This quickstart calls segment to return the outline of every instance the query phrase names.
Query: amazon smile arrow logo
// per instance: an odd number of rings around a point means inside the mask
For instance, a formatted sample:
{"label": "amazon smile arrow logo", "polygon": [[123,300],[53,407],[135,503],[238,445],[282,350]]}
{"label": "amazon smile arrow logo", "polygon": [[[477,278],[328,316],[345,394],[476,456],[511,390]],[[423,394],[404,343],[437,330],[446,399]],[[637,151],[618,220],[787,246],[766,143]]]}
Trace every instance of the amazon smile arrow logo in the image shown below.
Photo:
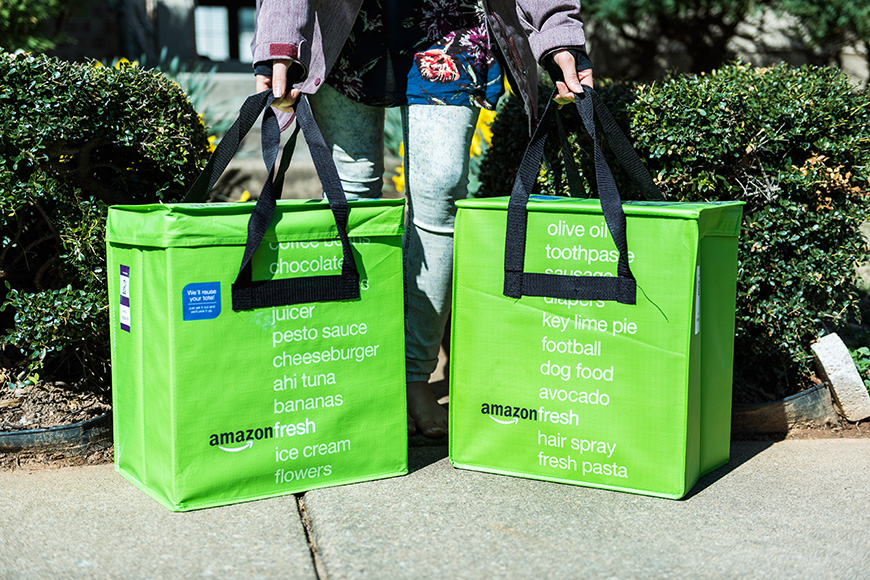
{"label": "amazon smile arrow logo", "polygon": [[497,422],[501,424],[514,424],[518,423],[519,419],[515,417],[510,420],[502,420],[497,418],[492,415],[489,415],[490,418]]}
{"label": "amazon smile arrow logo", "polygon": [[245,445],[235,448],[229,448],[221,446],[217,446],[222,450],[228,452],[238,452],[253,447],[253,441],[248,441]]}

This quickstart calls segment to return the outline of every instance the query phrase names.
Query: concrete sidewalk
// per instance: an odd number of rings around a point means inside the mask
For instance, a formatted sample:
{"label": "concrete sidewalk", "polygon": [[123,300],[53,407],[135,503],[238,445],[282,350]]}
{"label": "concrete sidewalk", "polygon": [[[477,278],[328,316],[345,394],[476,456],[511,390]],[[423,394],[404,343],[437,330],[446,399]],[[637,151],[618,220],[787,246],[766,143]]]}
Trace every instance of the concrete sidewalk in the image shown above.
{"label": "concrete sidewalk", "polygon": [[0,578],[417,578],[870,578],[870,438],[733,443],[731,463],[701,480],[687,499],[676,501],[453,469],[446,460],[447,447],[414,447],[410,449],[411,473],[404,477],[314,491],[300,495],[181,514],[170,513],[115,473],[111,465],[0,474]]}

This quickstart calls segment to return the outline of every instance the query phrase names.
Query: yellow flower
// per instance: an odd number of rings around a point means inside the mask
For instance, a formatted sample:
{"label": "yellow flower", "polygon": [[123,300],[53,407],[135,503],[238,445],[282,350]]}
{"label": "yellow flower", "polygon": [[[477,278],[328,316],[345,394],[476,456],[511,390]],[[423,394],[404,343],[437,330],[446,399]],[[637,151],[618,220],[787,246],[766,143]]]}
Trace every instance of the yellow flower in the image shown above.
{"label": "yellow flower", "polygon": [[479,117],[477,128],[481,132],[483,137],[488,145],[491,144],[492,136],[492,131],[491,126],[496,116],[496,111],[492,110],[482,110]]}
{"label": "yellow flower", "polygon": [[503,83],[506,90],[510,95],[514,94],[511,87],[506,74],[505,74]]}
{"label": "yellow flower", "polygon": [[209,153],[211,153],[215,151],[216,147],[216,136],[212,135],[208,137],[208,149]]}
{"label": "yellow flower", "polygon": [[[395,186],[397,192],[401,193],[405,193],[405,183],[404,168],[403,164],[395,168],[396,175],[392,179]],[[404,143],[400,143],[399,150],[399,156],[404,160]]]}
{"label": "yellow flower", "polygon": [[480,155],[483,151],[480,143],[481,139],[479,134],[476,130],[472,140],[470,151],[470,157],[475,157]]}
{"label": "yellow flower", "polygon": [[485,110],[481,110],[472,140],[470,151],[470,157],[474,157],[482,154],[484,150],[483,142],[487,147],[491,144],[492,136],[492,132],[491,125],[496,115],[496,111]]}
{"label": "yellow flower", "polygon": [[241,202],[245,202],[250,200],[251,199],[251,195],[249,191],[248,190],[244,190],[241,195],[239,200],[237,201]]}
{"label": "yellow flower", "polygon": [[139,65],[138,61],[129,61],[126,57],[122,57],[115,63],[114,68],[119,70],[126,67],[133,66],[137,66]]}

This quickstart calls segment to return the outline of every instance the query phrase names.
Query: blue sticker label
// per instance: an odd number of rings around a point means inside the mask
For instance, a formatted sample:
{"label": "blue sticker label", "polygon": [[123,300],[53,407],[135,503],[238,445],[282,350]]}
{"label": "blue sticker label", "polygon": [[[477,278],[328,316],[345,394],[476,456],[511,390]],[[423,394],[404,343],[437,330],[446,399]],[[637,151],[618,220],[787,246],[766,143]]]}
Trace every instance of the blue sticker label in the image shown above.
{"label": "blue sticker label", "polygon": [[213,319],[219,317],[221,310],[221,295],[219,282],[208,282],[206,283],[192,283],[185,286],[183,290],[183,320],[185,321]]}

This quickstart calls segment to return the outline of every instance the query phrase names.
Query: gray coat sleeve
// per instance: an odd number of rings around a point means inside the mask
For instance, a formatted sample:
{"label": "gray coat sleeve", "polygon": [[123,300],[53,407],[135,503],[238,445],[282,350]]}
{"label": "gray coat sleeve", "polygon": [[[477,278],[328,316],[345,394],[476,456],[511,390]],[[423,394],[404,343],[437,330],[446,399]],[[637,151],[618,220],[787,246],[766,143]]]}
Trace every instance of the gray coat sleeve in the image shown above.
{"label": "gray coat sleeve", "polygon": [[280,58],[291,59],[301,64],[305,71],[302,82],[295,86],[305,93],[314,93],[325,79],[329,69],[335,61],[350,31],[363,0],[257,0],[256,28],[251,47],[254,63]]}
{"label": "gray coat sleeve", "polygon": [[552,51],[563,48],[577,48],[585,50],[585,35],[582,21],[580,15],[580,0],[518,0],[516,3],[519,20],[529,40],[529,44],[536,61],[540,63],[543,57]]}
{"label": "gray coat sleeve", "polygon": [[311,23],[313,16],[311,3],[306,1],[280,0],[256,0],[256,25],[254,37],[251,46],[254,63],[277,58],[287,58],[299,61],[300,48],[308,43],[305,32],[311,29]]}
{"label": "gray coat sleeve", "polygon": [[580,14],[580,0],[484,0],[487,11],[487,22],[491,36],[498,46],[505,59],[507,70],[524,104],[530,120],[530,129],[537,121],[538,79],[537,66],[548,53],[561,48],[577,48],[585,50],[585,37]]}

